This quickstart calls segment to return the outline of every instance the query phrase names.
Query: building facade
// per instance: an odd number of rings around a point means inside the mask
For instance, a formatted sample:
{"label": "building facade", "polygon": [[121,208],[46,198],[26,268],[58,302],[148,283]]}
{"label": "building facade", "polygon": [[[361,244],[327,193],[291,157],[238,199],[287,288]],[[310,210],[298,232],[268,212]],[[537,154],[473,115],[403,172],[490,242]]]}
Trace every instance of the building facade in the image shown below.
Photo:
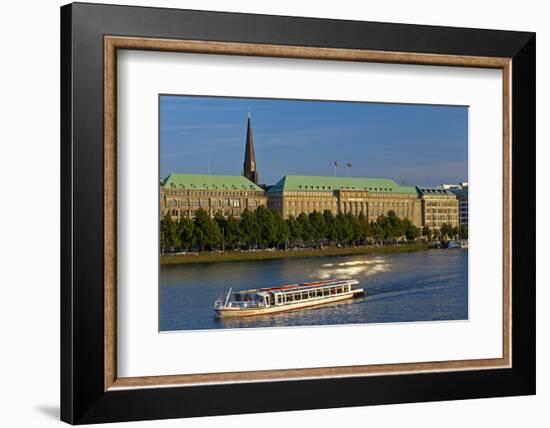
{"label": "building facade", "polygon": [[375,221],[381,215],[387,215],[389,211],[394,211],[400,218],[407,218],[415,225],[420,227],[422,219],[421,202],[415,188],[411,186],[402,186],[389,179],[344,177],[308,176],[296,176],[286,175],[267,192],[268,202],[268,207],[279,211],[284,218],[291,216],[297,217],[302,212],[308,214],[314,211],[323,212],[329,209],[335,216],[339,213],[351,213],[355,215],[364,214],[369,221]]}
{"label": "building facade", "polygon": [[394,180],[383,178],[371,178],[286,175],[267,191],[258,185],[259,175],[256,162],[250,112],[248,117],[243,169],[242,176],[228,176],[172,173],[160,184],[160,214],[161,218],[168,214],[175,220],[185,217],[193,218],[199,209],[203,209],[212,217],[218,215],[240,217],[244,209],[254,210],[263,205],[280,212],[283,218],[328,210],[334,215],[350,213],[357,216],[363,213],[369,221],[374,221],[381,215],[386,215],[393,210],[399,218],[407,218],[417,227],[427,226],[436,231],[445,223],[455,226],[468,223],[468,208],[467,183],[428,188],[399,185]]}
{"label": "building facade", "polygon": [[458,200],[459,208],[459,222],[461,226],[468,226],[468,187],[465,187],[457,189],[452,189],[451,192],[455,195]]}
{"label": "building facade", "polygon": [[422,202],[422,225],[427,226],[432,230],[439,230],[443,224],[448,224],[454,227],[459,226],[459,209],[457,197],[449,190],[439,187],[416,187]]}
{"label": "building facade", "polygon": [[198,174],[170,174],[160,185],[160,214],[162,219],[167,213],[175,220],[185,217],[193,218],[199,209],[203,209],[212,217],[218,214],[227,217],[231,216],[239,217],[245,209],[255,210],[260,205],[268,205],[264,190],[243,176],[202,175]]}

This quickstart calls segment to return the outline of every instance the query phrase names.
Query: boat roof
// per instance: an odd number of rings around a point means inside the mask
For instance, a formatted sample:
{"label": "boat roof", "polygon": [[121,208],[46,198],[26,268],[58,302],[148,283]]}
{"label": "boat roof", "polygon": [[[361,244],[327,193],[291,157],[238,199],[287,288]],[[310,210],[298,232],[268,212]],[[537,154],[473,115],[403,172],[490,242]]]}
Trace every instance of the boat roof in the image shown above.
{"label": "boat roof", "polygon": [[303,283],[291,284],[274,287],[270,287],[257,289],[243,290],[238,293],[274,292],[299,291],[303,289],[307,289],[313,287],[318,287],[339,285],[350,284],[354,285],[360,283],[356,280],[352,279],[343,279],[339,280],[331,280],[319,281],[307,283]]}

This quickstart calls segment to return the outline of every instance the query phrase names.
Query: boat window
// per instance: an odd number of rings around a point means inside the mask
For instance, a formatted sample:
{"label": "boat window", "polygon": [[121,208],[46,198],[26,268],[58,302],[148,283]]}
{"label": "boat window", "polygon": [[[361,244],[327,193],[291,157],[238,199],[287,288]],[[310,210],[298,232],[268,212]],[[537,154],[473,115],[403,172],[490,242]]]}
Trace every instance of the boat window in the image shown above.
{"label": "boat window", "polygon": [[301,300],[301,296],[300,293],[295,293],[294,296],[295,300]]}

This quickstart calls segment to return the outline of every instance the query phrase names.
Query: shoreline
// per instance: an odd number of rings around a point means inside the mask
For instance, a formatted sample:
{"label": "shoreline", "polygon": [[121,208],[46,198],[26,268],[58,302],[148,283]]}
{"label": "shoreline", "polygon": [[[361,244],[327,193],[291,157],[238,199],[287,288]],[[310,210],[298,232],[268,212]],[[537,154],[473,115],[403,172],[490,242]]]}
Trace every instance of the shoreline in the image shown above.
{"label": "shoreline", "polygon": [[268,260],[277,260],[297,258],[309,258],[360,255],[395,253],[401,253],[434,249],[429,244],[423,243],[415,243],[413,244],[404,244],[380,246],[342,247],[344,248],[330,247],[322,249],[288,250],[289,251],[279,250],[275,251],[261,250],[251,252],[245,251],[231,251],[224,253],[208,253],[177,255],[160,255],[160,265],[181,264],[215,263],[226,262]]}

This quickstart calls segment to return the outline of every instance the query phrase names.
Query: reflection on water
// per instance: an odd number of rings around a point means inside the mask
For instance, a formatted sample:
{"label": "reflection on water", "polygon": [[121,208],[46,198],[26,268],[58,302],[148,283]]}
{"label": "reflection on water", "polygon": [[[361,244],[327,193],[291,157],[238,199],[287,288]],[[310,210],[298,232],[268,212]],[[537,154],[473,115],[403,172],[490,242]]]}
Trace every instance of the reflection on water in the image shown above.
{"label": "reflection on water", "polygon": [[360,260],[348,261],[337,263],[327,263],[322,265],[320,269],[309,275],[311,278],[320,279],[329,279],[333,278],[344,279],[351,279],[360,276],[364,277],[389,270],[389,263],[382,257],[376,257],[369,260]]}
{"label": "reflection on water", "polygon": [[[468,251],[454,248],[453,250],[434,250],[376,256],[370,255],[300,259],[161,266],[160,301],[160,327],[161,331],[254,327],[273,327],[342,324],[444,320],[462,320],[468,318]],[[360,287],[365,289],[367,295],[355,299],[287,312],[243,318],[218,320],[214,317],[213,304],[216,298],[231,286],[236,290],[335,278],[360,280]]]}

